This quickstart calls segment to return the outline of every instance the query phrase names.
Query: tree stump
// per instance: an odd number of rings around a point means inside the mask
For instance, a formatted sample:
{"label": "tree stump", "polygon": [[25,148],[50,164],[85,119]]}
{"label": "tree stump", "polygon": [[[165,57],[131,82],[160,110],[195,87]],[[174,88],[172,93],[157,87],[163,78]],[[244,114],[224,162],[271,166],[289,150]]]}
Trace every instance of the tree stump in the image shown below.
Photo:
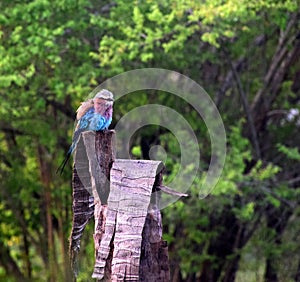
{"label": "tree stump", "polygon": [[94,241],[98,243],[98,238],[102,236],[102,233],[105,216],[106,205],[109,192],[109,184],[110,170],[114,157],[114,130],[100,132],[88,131],[82,133],[78,141],[74,155],[73,182],[72,180],[73,192],[73,218],[72,229],[70,239],[70,250],[71,268],[73,272],[74,282],[78,273],[77,262],[77,258],[80,248],[80,240],[86,225],[93,216],[95,220],[95,226]]}
{"label": "tree stump", "polygon": [[[81,135],[76,152],[73,174],[73,225],[71,237],[71,261],[73,262],[73,270],[75,270],[76,257],[72,256],[77,254],[83,229],[91,216],[91,211],[94,204],[95,230],[94,238],[95,248],[95,264],[92,277],[100,281],[170,281],[167,243],[162,240],[162,223],[157,194],[152,198],[153,192],[158,191],[162,185],[162,173],[163,165],[160,161],[128,160],[114,159],[114,131],[94,132],[89,131]],[[95,201],[91,206],[91,199]]]}

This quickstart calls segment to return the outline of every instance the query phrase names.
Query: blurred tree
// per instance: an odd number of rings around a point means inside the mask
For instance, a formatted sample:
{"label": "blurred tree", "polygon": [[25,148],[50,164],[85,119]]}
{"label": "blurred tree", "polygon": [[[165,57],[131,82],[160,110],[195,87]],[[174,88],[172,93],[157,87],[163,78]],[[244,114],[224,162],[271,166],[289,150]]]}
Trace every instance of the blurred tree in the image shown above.
{"label": "blurred tree", "polygon": [[[69,234],[71,205],[70,167],[61,179],[54,174],[70,142],[75,109],[93,88],[111,76],[127,70],[145,67],[157,67],[175,70],[192,78],[211,94],[221,113],[228,135],[228,147],[226,163],[222,177],[210,196],[200,202],[198,195],[204,175],[200,175],[191,188],[191,197],[178,202],[164,211],[165,235],[169,242],[172,273],[172,281],[247,281],[248,272],[257,273],[259,279],[267,281],[300,280],[299,233],[299,119],[299,79],[300,69],[299,10],[297,1],[238,1],[234,0],[218,1],[124,1],[60,1],[36,0],[32,1],[0,1],[0,32],[0,176],[1,180],[0,205],[0,277],[18,281],[68,281],[67,238]],[[207,127],[189,104],[165,92],[141,91],[119,99],[115,106],[114,123],[133,108],[151,103],[162,104],[176,110],[190,123],[197,136],[201,150],[201,169],[208,167],[210,159],[210,142]],[[180,156],[179,144],[171,133],[163,128],[152,126],[140,130],[132,140],[133,155],[147,159],[151,145],[160,144],[168,152],[166,182],[175,177]],[[87,280],[93,260],[93,247],[87,244],[83,251],[85,269],[79,279]]]}

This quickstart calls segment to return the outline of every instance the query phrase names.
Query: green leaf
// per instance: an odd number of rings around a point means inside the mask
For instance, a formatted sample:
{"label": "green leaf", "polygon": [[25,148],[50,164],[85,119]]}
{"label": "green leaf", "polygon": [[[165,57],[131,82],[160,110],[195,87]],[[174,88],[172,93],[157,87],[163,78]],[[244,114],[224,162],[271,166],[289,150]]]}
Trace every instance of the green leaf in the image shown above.
{"label": "green leaf", "polygon": [[284,154],[289,158],[293,160],[300,161],[300,154],[298,148],[291,148],[286,146],[282,144],[277,144],[277,147],[278,151]]}

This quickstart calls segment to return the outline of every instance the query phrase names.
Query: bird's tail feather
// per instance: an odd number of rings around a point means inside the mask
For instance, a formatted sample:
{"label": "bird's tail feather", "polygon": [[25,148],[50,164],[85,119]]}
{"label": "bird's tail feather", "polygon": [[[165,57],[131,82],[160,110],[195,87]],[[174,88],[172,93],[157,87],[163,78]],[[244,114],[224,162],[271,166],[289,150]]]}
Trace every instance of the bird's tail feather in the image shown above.
{"label": "bird's tail feather", "polygon": [[65,158],[56,171],[56,175],[59,171],[61,176],[65,167],[67,163],[70,158],[71,155],[75,149],[79,136],[79,134],[84,130],[78,130],[78,131],[74,133],[73,141],[72,144],[69,149],[67,153]]}
{"label": "bird's tail feather", "polygon": [[65,158],[61,164],[59,166],[56,171],[56,174],[60,173],[61,176],[62,174],[64,169],[67,163],[70,158],[71,154],[70,149],[67,153],[67,154]]}

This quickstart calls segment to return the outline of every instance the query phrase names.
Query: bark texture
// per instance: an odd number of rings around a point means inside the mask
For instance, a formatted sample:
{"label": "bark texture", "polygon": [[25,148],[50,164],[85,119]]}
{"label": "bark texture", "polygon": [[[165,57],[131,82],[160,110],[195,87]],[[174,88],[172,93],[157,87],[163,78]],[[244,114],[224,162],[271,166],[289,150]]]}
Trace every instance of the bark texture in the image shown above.
{"label": "bark texture", "polygon": [[83,132],[79,139],[74,156],[73,183],[73,219],[71,236],[70,241],[70,251],[71,265],[75,281],[78,273],[77,266],[77,258],[80,248],[80,240],[86,225],[95,214],[95,231],[94,238],[96,243],[102,235],[103,225],[105,223],[103,215],[106,207],[101,204],[107,202],[107,198],[109,193],[109,173],[114,157],[113,149],[114,131],[110,130],[111,131],[95,132],[91,131]]}
{"label": "bark texture", "polygon": [[80,248],[80,239],[87,222],[95,215],[95,228],[94,239],[96,260],[92,277],[100,281],[170,281],[167,242],[162,240],[162,222],[159,207],[159,193],[154,193],[162,188],[169,192],[170,188],[162,186],[162,163],[158,161],[132,160],[115,159],[114,146],[114,131],[95,132],[89,131],[81,134],[76,150],[73,177],[73,224],[70,249],[72,266],[75,282],[77,277],[76,258]]}
{"label": "bark texture", "polygon": [[162,222],[160,210],[158,209],[157,205],[150,204],[143,231],[142,236],[142,241],[141,254],[139,274],[139,281],[158,282],[165,282],[170,281],[170,273],[169,264],[168,249],[167,242],[162,240]]}
{"label": "bark texture", "polygon": [[[108,205],[105,229],[98,249],[96,249],[96,263],[93,276],[99,280],[110,281],[169,281],[169,271],[167,249],[166,242],[162,242],[162,228],[160,212],[155,202],[150,203],[151,199],[151,194],[156,184],[161,185],[156,179],[161,178],[157,173],[162,162],[152,161],[116,160],[113,164],[111,172],[111,189],[108,200]],[[105,271],[111,268],[111,275]]]}

